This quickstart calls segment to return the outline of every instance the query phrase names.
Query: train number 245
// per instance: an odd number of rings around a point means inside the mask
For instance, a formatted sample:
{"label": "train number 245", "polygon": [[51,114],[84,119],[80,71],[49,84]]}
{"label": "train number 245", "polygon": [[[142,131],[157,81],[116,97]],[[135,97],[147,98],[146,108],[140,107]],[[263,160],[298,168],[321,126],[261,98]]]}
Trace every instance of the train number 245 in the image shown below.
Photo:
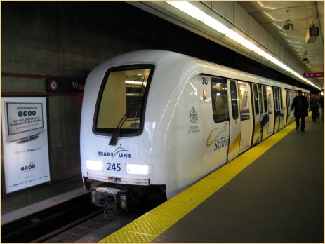
{"label": "train number 245", "polygon": [[121,167],[120,163],[108,163],[107,170],[121,171]]}

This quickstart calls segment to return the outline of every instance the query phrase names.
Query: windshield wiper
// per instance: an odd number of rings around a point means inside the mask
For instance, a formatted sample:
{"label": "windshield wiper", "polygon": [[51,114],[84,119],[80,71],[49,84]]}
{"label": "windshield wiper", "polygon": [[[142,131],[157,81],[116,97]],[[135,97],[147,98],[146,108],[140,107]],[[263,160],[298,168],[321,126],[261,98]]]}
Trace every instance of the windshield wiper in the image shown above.
{"label": "windshield wiper", "polygon": [[139,103],[141,101],[138,101],[133,103],[131,109],[122,117],[117,126],[115,130],[109,143],[109,145],[111,145],[115,146],[117,143],[119,132],[122,126],[126,120],[129,114],[138,109]]}

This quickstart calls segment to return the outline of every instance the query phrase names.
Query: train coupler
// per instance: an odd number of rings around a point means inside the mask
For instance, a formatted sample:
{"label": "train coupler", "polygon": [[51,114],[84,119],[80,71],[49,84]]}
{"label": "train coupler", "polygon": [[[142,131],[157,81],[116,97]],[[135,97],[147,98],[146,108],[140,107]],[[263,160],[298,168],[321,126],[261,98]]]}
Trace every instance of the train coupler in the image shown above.
{"label": "train coupler", "polygon": [[127,192],[129,192],[125,189],[121,189],[109,187],[98,187],[93,189],[92,188],[91,195],[92,203],[96,205],[96,206],[105,207],[105,209],[111,209],[115,210],[120,209],[126,210],[128,209],[127,198]]}

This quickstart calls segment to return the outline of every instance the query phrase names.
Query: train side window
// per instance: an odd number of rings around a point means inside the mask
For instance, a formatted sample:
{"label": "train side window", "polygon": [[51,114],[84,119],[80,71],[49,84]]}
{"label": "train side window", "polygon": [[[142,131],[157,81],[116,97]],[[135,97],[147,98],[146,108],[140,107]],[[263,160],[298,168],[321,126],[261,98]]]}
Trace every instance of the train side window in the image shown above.
{"label": "train side window", "polygon": [[291,95],[290,90],[287,89],[286,92],[286,98],[287,100],[286,101],[287,107],[290,107]]}
{"label": "train side window", "polygon": [[258,92],[259,102],[260,114],[263,114],[263,103],[262,100],[263,102],[262,97],[262,88],[260,84],[258,86]]}
{"label": "train side window", "polygon": [[249,84],[244,82],[240,82],[238,83],[239,87],[239,95],[240,109],[241,121],[248,120],[250,119],[249,104],[248,100],[249,98]]}
{"label": "train side window", "polygon": [[255,109],[255,113],[258,114],[259,114],[259,109],[258,96],[257,85],[255,84],[253,84],[254,101]]}
{"label": "train side window", "polygon": [[268,113],[271,114],[272,114],[273,109],[272,106],[272,88],[268,86],[267,89],[267,105]]}
{"label": "train side window", "polygon": [[267,112],[268,105],[267,98],[266,87],[264,86],[262,86],[262,89],[264,101],[264,111]]}
{"label": "train side window", "polygon": [[235,81],[230,81],[230,92],[231,96],[232,112],[232,116],[234,120],[238,119],[239,115],[238,110],[238,104],[237,91],[237,87]]}
{"label": "train side window", "polygon": [[283,107],[282,96],[282,90],[283,89],[279,88],[279,105],[280,109],[283,109],[284,105]]}
{"label": "train side window", "polygon": [[212,77],[211,80],[211,92],[212,102],[213,114],[213,118],[216,123],[221,122],[227,120],[229,120],[229,115],[227,99],[227,86],[226,79],[221,77]]}
{"label": "train side window", "polygon": [[278,92],[276,91],[278,91],[277,87],[274,87],[273,93],[274,95],[274,104],[275,110],[278,110],[279,109],[278,102]]}

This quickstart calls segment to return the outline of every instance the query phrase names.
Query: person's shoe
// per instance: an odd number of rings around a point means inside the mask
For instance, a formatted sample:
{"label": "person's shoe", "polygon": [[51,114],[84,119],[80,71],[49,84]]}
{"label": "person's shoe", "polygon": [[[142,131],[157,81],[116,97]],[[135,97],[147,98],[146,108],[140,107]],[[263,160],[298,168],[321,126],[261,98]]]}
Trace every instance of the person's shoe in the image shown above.
{"label": "person's shoe", "polygon": [[301,131],[305,131],[305,129],[301,129]]}

